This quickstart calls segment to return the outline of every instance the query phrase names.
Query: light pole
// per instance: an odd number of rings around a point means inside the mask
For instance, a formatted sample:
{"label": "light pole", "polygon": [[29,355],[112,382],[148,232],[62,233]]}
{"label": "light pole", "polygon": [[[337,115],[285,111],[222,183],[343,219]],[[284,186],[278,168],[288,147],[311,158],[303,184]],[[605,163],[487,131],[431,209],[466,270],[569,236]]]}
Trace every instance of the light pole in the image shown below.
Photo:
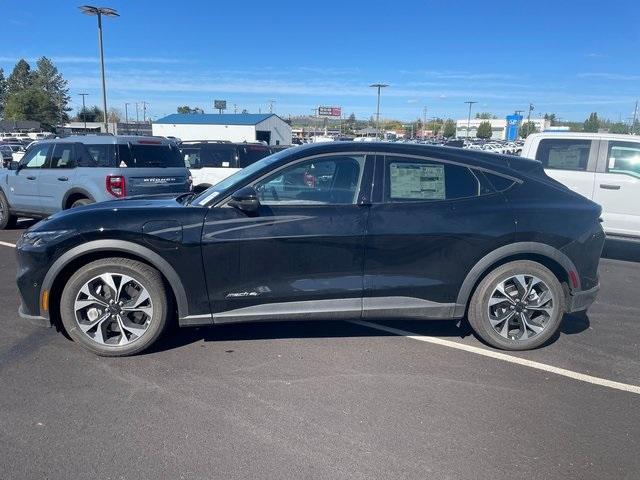
{"label": "light pole", "polygon": [[125,123],[127,130],[127,134],[129,134],[128,114],[128,105],[130,105],[130,103],[126,103],[124,104],[125,108]]}
{"label": "light pole", "polygon": [[86,93],[80,93],[79,96],[82,96],[82,115],[84,123],[84,129],[86,134],[87,125],[86,124],[86,114],[85,101],[85,97],[89,95]]}
{"label": "light pole", "polygon": [[139,108],[138,110],[139,105],[137,101],[135,104],[136,110],[136,135],[140,134],[139,133]]}
{"label": "light pole", "polygon": [[466,134],[466,138],[469,138],[470,123],[471,117],[471,113],[472,105],[478,102],[476,101],[467,101],[463,103],[465,103],[469,105],[468,121]]}
{"label": "light pole", "polygon": [[378,137],[380,137],[380,99],[381,89],[386,87],[389,85],[385,84],[378,83],[370,85],[371,88],[377,88],[377,99],[376,122],[376,128]]}
{"label": "light pole", "polygon": [[423,109],[423,123],[422,140],[424,140],[426,136],[427,122],[427,106],[424,106]]}
{"label": "light pole", "polygon": [[104,114],[103,114],[105,133],[108,133],[107,104],[106,95],[106,88],[103,47],[102,24],[102,16],[115,17],[119,16],[116,10],[108,7],[98,7],[86,5],[78,8],[85,14],[88,15],[97,16],[100,55],[103,101],[103,106]]}

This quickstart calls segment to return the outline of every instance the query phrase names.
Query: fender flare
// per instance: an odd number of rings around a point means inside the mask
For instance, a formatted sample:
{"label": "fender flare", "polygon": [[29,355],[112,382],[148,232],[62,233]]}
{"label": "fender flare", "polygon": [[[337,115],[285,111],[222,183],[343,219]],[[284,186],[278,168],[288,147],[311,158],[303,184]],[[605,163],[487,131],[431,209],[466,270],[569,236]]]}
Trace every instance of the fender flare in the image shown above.
{"label": "fender flare", "polygon": [[[483,273],[492,265],[502,260],[515,255],[522,254],[532,254],[544,256],[556,262],[564,269],[568,277],[570,272],[577,272],[575,265],[563,252],[549,245],[536,242],[518,242],[500,247],[481,258],[469,272],[465,278],[459,291],[456,302],[456,312],[459,316],[463,316],[472,292],[475,286],[480,279]],[[581,289],[579,276],[576,275],[578,283],[576,290]]]}
{"label": "fender flare", "polygon": [[[39,298],[41,298],[42,292],[51,290],[60,272],[72,261],[86,254],[105,251],[113,251],[129,253],[141,258],[159,270],[166,279],[175,296],[179,317],[188,316],[188,303],[186,293],[180,278],[172,266],[163,258],[155,252],[139,244],[127,241],[106,239],[91,241],[77,246],[69,250],[59,257],[48,270],[42,283]],[[45,318],[49,318],[49,312],[40,312]]]}
{"label": "fender flare", "polygon": [[71,195],[77,194],[81,194],[93,201],[95,204],[95,200],[94,196],[84,189],[79,187],[74,187],[72,188],[66,192],[61,203],[61,209],[64,210],[68,199]]}

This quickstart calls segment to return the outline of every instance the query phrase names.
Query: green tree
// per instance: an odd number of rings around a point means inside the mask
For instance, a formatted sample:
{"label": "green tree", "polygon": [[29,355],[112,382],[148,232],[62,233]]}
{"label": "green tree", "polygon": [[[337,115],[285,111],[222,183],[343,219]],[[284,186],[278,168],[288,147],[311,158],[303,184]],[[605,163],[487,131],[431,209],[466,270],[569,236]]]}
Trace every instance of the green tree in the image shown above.
{"label": "green tree", "polygon": [[67,82],[62,76],[55,65],[47,57],[41,57],[37,62],[37,67],[32,76],[33,85],[44,92],[50,99],[52,103],[56,108],[57,117],[61,122],[68,121],[69,117],[67,112],[71,110],[68,106],[70,98],[68,94]]}
{"label": "green tree", "polygon": [[185,105],[177,107],[177,113],[184,114],[200,114],[204,113],[203,109],[196,107],[192,108],[187,105]]}
{"label": "green tree", "polygon": [[102,122],[104,117],[103,112],[99,107],[94,105],[90,107],[85,107],[84,110],[80,109],[77,114],[73,119],[73,121],[82,122]]}
{"label": "green tree", "polygon": [[609,131],[610,133],[619,134],[629,134],[630,130],[628,125],[622,122],[618,122],[611,124],[609,127]]}
{"label": "green tree", "polygon": [[13,120],[29,120],[38,121],[49,126],[53,126],[57,124],[59,119],[57,115],[58,111],[56,107],[48,96],[41,90],[33,86],[13,94],[7,100],[5,111],[5,118]]}
{"label": "green tree", "polygon": [[451,119],[448,119],[444,124],[443,132],[443,136],[447,138],[450,138],[455,136],[456,132],[456,126],[455,122]]}
{"label": "green tree", "polygon": [[589,132],[593,133],[598,132],[601,125],[596,112],[592,112],[587,120],[586,119],[583,125],[583,132]]}
{"label": "green tree", "polygon": [[33,85],[33,75],[29,63],[22,59],[17,62],[7,80],[7,98],[15,94],[22,92]]}
{"label": "green tree", "polygon": [[526,139],[530,134],[538,132],[537,131],[537,129],[534,123],[530,121],[526,121],[521,124],[521,125],[519,129],[519,136],[524,139]]}
{"label": "green tree", "polygon": [[7,82],[4,74],[4,70],[0,67],[0,118],[4,117],[3,116],[3,112],[6,104]]}
{"label": "green tree", "polygon": [[476,134],[477,138],[486,139],[488,139],[492,137],[492,130],[491,123],[488,121],[482,121],[478,127],[477,132]]}
{"label": "green tree", "polygon": [[489,112],[478,112],[480,113],[476,113],[475,118],[478,119],[496,119],[497,117]]}
{"label": "green tree", "polygon": [[552,114],[545,113],[544,118],[544,119],[549,121],[551,126],[553,126],[557,125],[557,118],[555,113],[550,113]]}

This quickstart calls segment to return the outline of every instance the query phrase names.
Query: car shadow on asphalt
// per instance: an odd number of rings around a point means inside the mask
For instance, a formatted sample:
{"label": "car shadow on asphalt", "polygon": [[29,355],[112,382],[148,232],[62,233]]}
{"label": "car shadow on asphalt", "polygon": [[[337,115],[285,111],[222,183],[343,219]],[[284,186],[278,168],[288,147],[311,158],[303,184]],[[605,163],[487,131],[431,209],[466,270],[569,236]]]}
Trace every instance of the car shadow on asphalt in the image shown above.
{"label": "car shadow on asphalt", "polygon": [[[257,322],[238,324],[224,324],[200,327],[182,328],[172,327],[148,353],[152,353],[179,348],[197,342],[225,342],[317,338],[377,337],[397,336],[395,334],[344,321],[326,320],[328,321],[309,321]],[[466,319],[461,321],[441,320],[407,320],[375,321],[381,324],[420,335],[438,337],[448,337],[462,340],[471,335],[483,343],[474,333]],[[583,311],[565,316],[559,330],[545,345],[553,343],[562,335],[573,335],[588,329],[590,325],[588,316]]]}

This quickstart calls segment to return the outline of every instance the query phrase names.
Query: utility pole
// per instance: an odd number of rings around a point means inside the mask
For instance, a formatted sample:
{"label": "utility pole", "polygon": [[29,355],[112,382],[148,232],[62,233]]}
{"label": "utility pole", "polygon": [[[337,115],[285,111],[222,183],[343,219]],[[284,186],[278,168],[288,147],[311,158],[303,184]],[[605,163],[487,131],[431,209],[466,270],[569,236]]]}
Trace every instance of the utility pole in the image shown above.
{"label": "utility pole", "polygon": [[237,114],[237,104],[234,103],[233,105],[234,109],[234,114]]}
{"label": "utility pole", "polygon": [[377,99],[376,122],[376,126],[377,136],[379,139],[380,135],[380,99],[381,89],[386,87],[389,85],[380,83],[370,85],[371,88],[377,88]]}
{"label": "utility pole", "polygon": [[124,104],[125,108],[125,122],[127,130],[127,134],[129,134],[129,130],[128,115],[128,105],[130,105],[130,103],[126,103]]}
{"label": "utility pole", "polygon": [[142,101],[144,102],[141,102],[143,106],[143,123],[146,123],[146,108],[148,104],[146,101]]}
{"label": "utility pole", "polygon": [[426,136],[426,132],[427,116],[427,106],[424,106],[423,109],[423,125],[422,136],[422,140],[424,140]]}
{"label": "utility pole", "polygon": [[82,115],[84,123],[84,128],[86,134],[87,127],[86,116],[85,97],[89,95],[86,93],[77,94],[82,97]]}
{"label": "utility pole", "polygon": [[631,131],[634,135],[635,133],[637,120],[638,110],[638,100],[636,100],[635,105],[634,111],[633,120]]}
{"label": "utility pole", "polygon": [[471,114],[472,105],[479,102],[475,101],[465,101],[464,103],[469,105],[468,119],[466,135],[467,140],[469,137],[470,126]]}
{"label": "utility pole", "polygon": [[269,101],[269,113],[272,114],[273,112],[273,105],[275,102],[275,100],[271,99]]}
{"label": "utility pole", "polygon": [[137,101],[135,104],[136,110],[136,134],[139,134],[139,108],[138,110],[139,105]]}

